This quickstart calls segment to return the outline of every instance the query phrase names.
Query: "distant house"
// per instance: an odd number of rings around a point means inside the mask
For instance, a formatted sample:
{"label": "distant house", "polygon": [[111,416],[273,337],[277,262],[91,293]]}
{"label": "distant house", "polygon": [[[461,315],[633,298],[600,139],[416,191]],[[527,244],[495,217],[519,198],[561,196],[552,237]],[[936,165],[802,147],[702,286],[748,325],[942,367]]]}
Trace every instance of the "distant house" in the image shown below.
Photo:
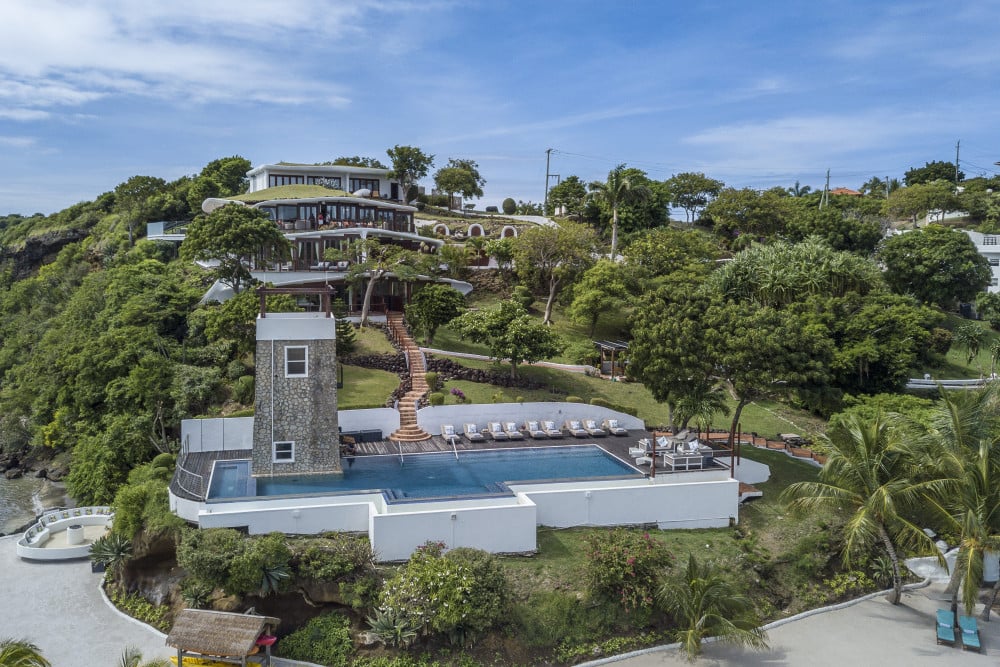
{"label": "distant house", "polygon": [[1000,292],[1000,234],[984,234],[980,232],[969,230],[963,230],[975,244],[977,249],[978,253],[986,258],[990,266],[991,272],[991,279],[989,284],[986,289],[987,292],[995,293]]}
{"label": "distant house", "polygon": [[830,191],[831,196],[832,195],[861,196],[862,196],[862,193],[858,191],[843,187],[838,187]]}

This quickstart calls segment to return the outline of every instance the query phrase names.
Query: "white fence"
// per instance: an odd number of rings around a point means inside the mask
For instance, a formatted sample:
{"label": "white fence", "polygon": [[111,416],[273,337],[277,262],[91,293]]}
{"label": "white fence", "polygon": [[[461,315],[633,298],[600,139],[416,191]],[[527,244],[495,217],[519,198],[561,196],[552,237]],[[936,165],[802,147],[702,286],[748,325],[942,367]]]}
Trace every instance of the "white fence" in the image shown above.
{"label": "white fence", "polygon": [[501,422],[514,421],[520,427],[527,421],[553,420],[560,428],[565,420],[595,419],[598,423],[605,419],[617,419],[622,428],[640,430],[645,428],[644,422],[639,418],[607,408],[583,403],[559,402],[527,402],[519,403],[464,404],[425,407],[417,412],[418,425],[426,432],[432,434],[440,434],[442,424],[455,425],[458,432],[462,432],[462,423],[476,423],[482,430],[488,422]]}

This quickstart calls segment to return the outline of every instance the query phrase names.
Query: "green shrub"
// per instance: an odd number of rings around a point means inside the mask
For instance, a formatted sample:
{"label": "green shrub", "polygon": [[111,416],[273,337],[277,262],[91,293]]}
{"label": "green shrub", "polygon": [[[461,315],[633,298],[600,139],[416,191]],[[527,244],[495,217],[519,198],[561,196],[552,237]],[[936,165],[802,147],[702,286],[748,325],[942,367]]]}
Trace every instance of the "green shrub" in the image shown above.
{"label": "green shrub", "polygon": [[291,659],[320,664],[330,667],[345,667],[349,664],[354,648],[350,633],[350,624],[345,616],[335,613],[314,617],[306,625],[280,640],[277,645],[277,652],[283,657]]}
{"label": "green shrub", "polygon": [[507,215],[512,215],[516,212],[517,206],[516,201],[512,198],[508,197],[503,200],[501,207],[503,212]]}
{"label": "green shrub", "polygon": [[186,605],[191,608],[200,609],[207,607],[213,591],[213,587],[205,582],[195,577],[188,577],[183,580],[180,587],[181,595]]}
{"label": "green shrub", "polygon": [[397,619],[406,618],[411,626],[426,632],[444,635],[454,644],[463,644],[497,624],[504,618],[509,603],[508,584],[504,570],[493,555],[470,549],[457,549],[451,554],[441,557],[438,545],[431,545],[427,548],[418,549],[404,566],[384,586],[379,599],[379,610]]}
{"label": "green shrub", "polygon": [[612,404],[605,399],[599,397],[595,397],[590,400],[590,404],[596,406],[608,408],[611,408]]}
{"label": "green shrub", "polygon": [[530,289],[522,285],[519,285],[514,288],[512,295],[513,300],[523,306],[526,310],[530,309],[535,300],[535,298]]}
{"label": "green shrub", "polygon": [[599,362],[600,356],[593,344],[588,341],[574,341],[568,345],[564,350],[564,354],[575,364],[586,364],[594,366]]}
{"label": "green shrub", "polygon": [[239,403],[245,405],[253,405],[255,396],[255,377],[247,375],[238,378],[233,382],[232,389],[233,399]]}
{"label": "green shrub", "polygon": [[176,464],[176,455],[168,452],[158,454],[151,462],[150,465],[153,468],[160,468],[172,471]]}
{"label": "green shrub", "polygon": [[665,570],[672,566],[673,557],[664,545],[650,536],[648,532],[642,534],[621,528],[617,528],[597,534],[589,540],[589,548],[586,554],[585,579],[588,592],[593,598],[618,604],[627,610],[651,609],[661,577]]}
{"label": "green shrub", "polygon": [[229,563],[243,551],[243,537],[238,531],[227,528],[212,528],[202,530],[194,529],[185,531],[178,546],[176,555],[178,564],[190,575],[216,588],[224,588],[228,575]]}
{"label": "green shrub", "polygon": [[190,575],[210,586],[222,588],[229,594],[241,595],[252,594],[266,595],[282,590],[290,579],[290,553],[284,536],[279,533],[273,533],[266,536],[247,538],[235,529],[214,529],[186,531],[177,550],[177,562]]}
{"label": "green shrub", "polygon": [[572,403],[585,403],[584,399],[578,396],[568,395],[565,400]]}
{"label": "green shrub", "polygon": [[116,608],[129,615],[162,631],[169,631],[170,626],[166,616],[170,609],[167,605],[155,605],[137,593],[129,594],[117,589],[111,591],[109,596]]}
{"label": "green shrub", "polygon": [[445,394],[438,392],[433,392],[428,395],[428,401],[431,406],[439,406],[444,404],[445,400]]}
{"label": "green shrub", "polygon": [[607,408],[633,416],[637,416],[638,412],[636,408],[631,406],[624,406],[613,403],[599,397],[595,397],[590,400],[590,404],[593,405]]}
{"label": "green shrub", "polygon": [[429,388],[432,392],[436,391],[439,387],[439,374],[433,371],[429,371],[425,373],[425,380],[427,383]]}
{"label": "green shrub", "polygon": [[235,359],[226,364],[225,377],[230,380],[235,380],[248,374],[252,373],[252,369],[247,366],[240,359]]}
{"label": "green shrub", "polygon": [[371,569],[374,562],[374,553],[367,537],[337,533],[326,534],[323,545],[311,544],[299,558],[297,570],[300,575],[306,578],[328,582],[336,582],[353,575],[361,574]]}

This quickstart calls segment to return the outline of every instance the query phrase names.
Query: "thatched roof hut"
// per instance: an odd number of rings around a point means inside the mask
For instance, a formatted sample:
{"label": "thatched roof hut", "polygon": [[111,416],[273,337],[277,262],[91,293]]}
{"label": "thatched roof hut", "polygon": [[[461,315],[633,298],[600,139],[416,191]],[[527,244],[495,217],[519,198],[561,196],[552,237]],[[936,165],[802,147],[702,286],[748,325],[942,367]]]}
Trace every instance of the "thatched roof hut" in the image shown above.
{"label": "thatched roof hut", "polygon": [[270,647],[266,645],[263,654],[257,655],[259,648],[257,641],[262,635],[272,632],[280,622],[278,618],[263,616],[203,610],[185,609],[178,615],[166,640],[166,645],[178,649],[178,665],[184,656],[208,656],[226,658],[235,664],[246,665],[249,661],[270,666]]}

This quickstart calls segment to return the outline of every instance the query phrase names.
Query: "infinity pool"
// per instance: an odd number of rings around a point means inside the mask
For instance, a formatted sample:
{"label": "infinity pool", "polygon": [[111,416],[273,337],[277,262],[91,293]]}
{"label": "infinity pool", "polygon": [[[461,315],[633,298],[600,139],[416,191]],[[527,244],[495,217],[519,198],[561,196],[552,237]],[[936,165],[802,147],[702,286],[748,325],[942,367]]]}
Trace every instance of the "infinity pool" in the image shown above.
{"label": "infinity pool", "polygon": [[216,461],[208,494],[208,500],[285,495],[336,493],[356,491],[385,491],[390,500],[398,500],[510,493],[505,483],[535,481],[563,481],[575,479],[642,477],[640,472],[594,445],[461,451],[456,459],[455,453],[440,453],[385,456],[362,456],[343,459],[344,473],[335,475],[302,475],[255,477],[250,476],[250,460]]}

